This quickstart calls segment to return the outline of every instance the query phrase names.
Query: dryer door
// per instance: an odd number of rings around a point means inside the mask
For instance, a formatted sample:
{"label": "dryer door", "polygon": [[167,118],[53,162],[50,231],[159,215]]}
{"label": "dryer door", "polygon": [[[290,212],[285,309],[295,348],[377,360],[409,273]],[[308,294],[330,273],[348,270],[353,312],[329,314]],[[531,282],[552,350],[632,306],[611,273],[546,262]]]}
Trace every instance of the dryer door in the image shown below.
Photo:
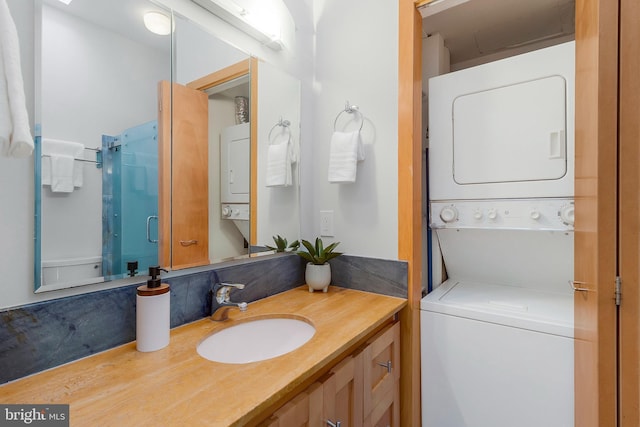
{"label": "dryer door", "polygon": [[558,75],[458,96],[453,103],[453,151],[454,181],[459,184],[480,184],[550,180],[560,179],[567,173],[566,146],[566,80]]}
{"label": "dryer door", "polygon": [[456,200],[522,198],[572,197],[574,193],[574,43],[570,42],[431,78],[429,84],[429,186],[431,200]]}

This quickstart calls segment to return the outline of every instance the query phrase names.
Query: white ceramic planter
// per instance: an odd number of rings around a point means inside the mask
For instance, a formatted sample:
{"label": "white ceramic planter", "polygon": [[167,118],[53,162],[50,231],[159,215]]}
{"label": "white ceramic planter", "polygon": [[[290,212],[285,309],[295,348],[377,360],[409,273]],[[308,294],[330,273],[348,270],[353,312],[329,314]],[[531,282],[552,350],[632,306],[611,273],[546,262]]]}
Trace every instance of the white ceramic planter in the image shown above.
{"label": "white ceramic planter", "polygon": [[314,290],[321,290],[326,293],[331,282],[331,273],[330,264],[326,263],[322,265],[316,265],[312,263],[307,263],[305,273],[305,279],[307,284],[309,288],[309,292],[314,292]]}

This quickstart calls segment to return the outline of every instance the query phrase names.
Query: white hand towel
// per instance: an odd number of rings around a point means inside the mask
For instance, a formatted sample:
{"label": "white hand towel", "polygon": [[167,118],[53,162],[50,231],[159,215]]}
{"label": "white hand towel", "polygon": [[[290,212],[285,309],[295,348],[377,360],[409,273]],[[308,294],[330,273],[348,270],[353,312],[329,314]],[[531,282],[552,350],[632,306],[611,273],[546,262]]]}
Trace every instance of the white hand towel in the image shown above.
{"label": "white hand towel", "polygon": [[[8,104],[12,125],[9,148],[9,154],[14,157],[23,157],[30,156],[34,148],[34,144],[30,129],[24,91],[24,84],[21,71],[19,43],[16,28],[10,13],[6,0],[0,0],[0,50],[3,57],[3,66],[0,70],[0,79],[5,79]],[[1,106],[4,101],[0,101]]]}
{"label": "white hand towel", "polygon": [[[52,185],[53,192],[53,183],[56,177],[58,171],[54,171],[53,164],[53,160],[55,156],[66,156],[77,159],[82,159],[84,154],[84,145],[79,143],[46,138],[42,138],[42,152],[41,173],[42,185]],[[82,187],[83,183],[83,163],[79,162],[72,162],[72,182],[74,187]]]}
{"label": "white hand towel", "polygon": [[341,132],[335,131],[332,136],[330,148],[329,164],[328,179],[330,183],[352,183],[356,181],[357,167],[357,162],[364,160],[365,156],[364,150],[359,131],[351,132]]}
{"label": "white hand towel", "polygon": [[267,169],[266,186],[271,187],[291,185],[291,152],[289,143],[282,143],[278,144],[273,144],[269,145],[267,155]]}
{"label": "white hand towel", "polygon": [[[7,87],[4,71],[4,59],[0,51],[0,146],[8,155],[10,147],[10,140],[12,131],[11,114],[9,107]],[[0,42],[0,50],[3,48]]]}
{"label": "white hand towel", "polygon": [[68,155],[59,155],[55,154],[50,156],[51,162],[51,192],[63,192],[68,193],[73,192],[74,188],[73,175],[75,162],[73,157]]}

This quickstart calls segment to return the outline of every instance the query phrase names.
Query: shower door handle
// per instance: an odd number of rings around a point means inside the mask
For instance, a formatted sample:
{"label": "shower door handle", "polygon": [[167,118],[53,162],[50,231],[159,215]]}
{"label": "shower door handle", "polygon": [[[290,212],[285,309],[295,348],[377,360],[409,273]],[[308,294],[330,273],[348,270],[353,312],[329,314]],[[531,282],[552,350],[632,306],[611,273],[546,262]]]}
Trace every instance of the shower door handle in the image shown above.
{"label": "shower door handle", "polygon": [[152,219],[158,220],[158,216],[154,215],[152,215],[147,217],[146,224],[146,233],[147,241],[151,243],[158,243],[158,240],[152,240],[151,237],[150,223]]}

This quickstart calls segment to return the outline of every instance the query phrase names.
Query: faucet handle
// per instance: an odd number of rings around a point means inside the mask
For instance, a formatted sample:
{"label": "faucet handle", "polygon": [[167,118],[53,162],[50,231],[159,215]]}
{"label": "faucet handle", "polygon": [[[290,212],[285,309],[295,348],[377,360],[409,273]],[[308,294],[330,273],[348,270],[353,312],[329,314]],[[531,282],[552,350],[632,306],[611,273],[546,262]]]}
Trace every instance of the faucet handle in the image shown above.
{"label": "faucet handle", "polygon": [[244,289],[245,285],[244,284],[236,283],[221,283],[218,285],[239,289]]}
{"label": "faucet handle", "polygon": [[244,284],[236,283],[215,283],[213,287],[213,292],[216,293],[222,292],[227,293],[233,288],[238,289],[244,289],[245,285]]}
{"label": "faucet handle", "polygon": [[216,283],[213,288],[213,293],[215,297],[218,304],[227,303],[230,301],[230,291],[234,289],[242,289],[246,286],[244,284],[232,283]]}

